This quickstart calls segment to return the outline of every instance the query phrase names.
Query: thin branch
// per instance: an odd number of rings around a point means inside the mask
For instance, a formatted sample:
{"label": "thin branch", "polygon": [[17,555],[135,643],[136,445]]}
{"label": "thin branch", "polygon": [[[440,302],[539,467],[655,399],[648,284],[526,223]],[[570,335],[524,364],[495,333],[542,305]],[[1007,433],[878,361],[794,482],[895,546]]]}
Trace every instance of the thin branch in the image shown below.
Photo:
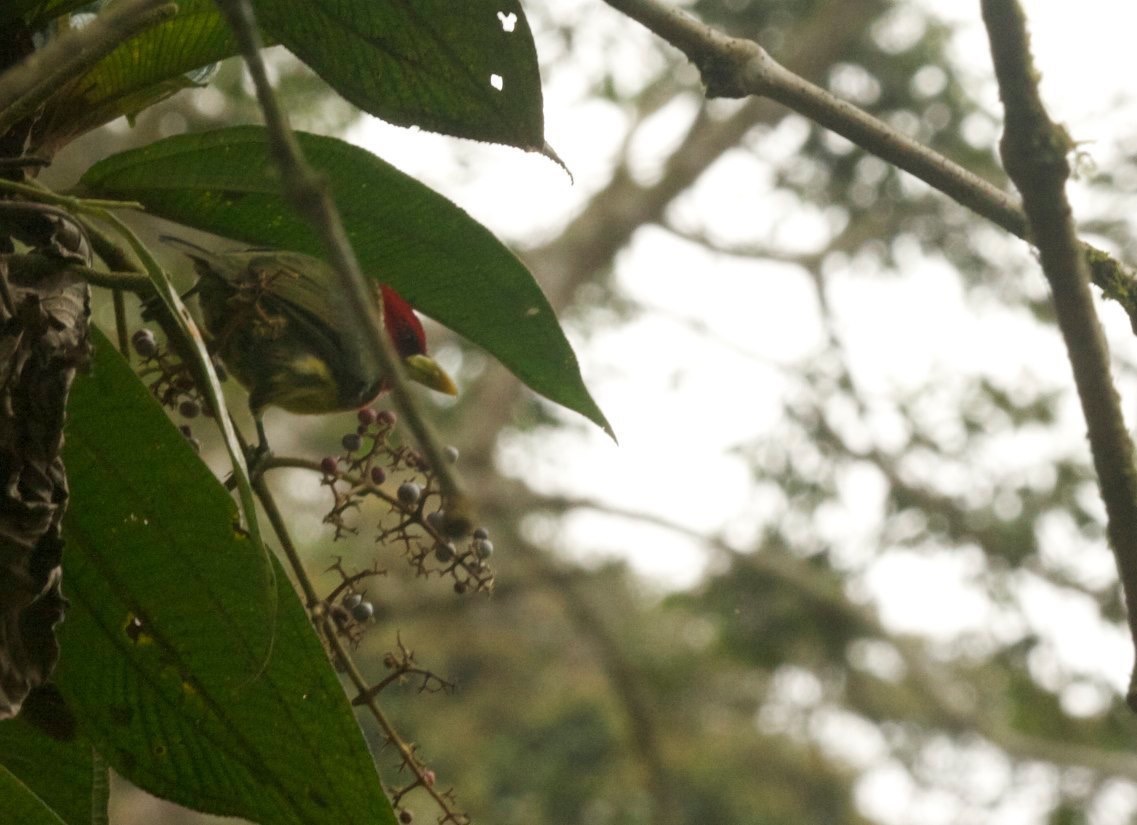
{"label": "thin branch", "polygon": [[384,369],[395,402],[440,481],[446,500],[447,531],[458,537],[469,532],[473,522],[470,502],[455,471],[445,457],[443,446],[427,420],[418,409],[411,394],[393,343],[383,331],[379,305],[368,288],[349,242],[338,211],[324,182],[308,164],[269,83],[261,54],[262,44],[249,0],[217,0],[217,4],[234,32],[254,83],[268,133],[270,149],[281,172],[285,191],[297,212],[304,216],[322,237],[329,261],[340,277],[340,286],[351,299],[348,304],[356,317],[341,319],[341,323],[362,330]]}
{"label": "thin branch", "polygon": [[465,823],[469,821],[465,815],[455,811],[447,794],[439,791],[434,780],[415,753],[413,747],[402,738],[378,705],[376,696],[370,693],[370,685],[350,656],[340,637],[334,620],[329,612],[325,610],[315,615],[315,619],[332,649],[335,659],[343,668],[356,691],[357,704],[366,707],[378,723],[388,742],[396,748],[403,762],[415,777],[415,785],[423,787],[445,814],[445,818],[439,821],[453,823]]}
{"label": "thin branch", "polygon": [[[684,53],[700,70],[709,97],[765,97],[778,102],[855,143],[864,150],[909,173],[1016,236],[1032,242],[1025,212],[1010,196],[978,176],[782,66],[754,41],[728,36],[657,0],[605,0],[609,5],[637,21]],[[1078,248],[1089,262],[1094,283],[1125,309],[1137,333],[1137,282],[1133,273],[1101,251],[1084,243]]]}
{"label": "thin branch", "polygon": [[263,473],[258,473],[253,480],[253,489],[280,544],[283,552],[304,595],[306,608],[311,612],[322,602],[311,578],[308,574],[298,550],[287,529],[287,525],[269,489]]}
{"label": "thin branch", "polygon": [[16,169],[22,169],[30,167],[44,167],[50,165],[50,160],[42,157],[24,155],[26,156],[11,158],[0,158],[0,171],[6,171]]}
{"label": "thin branch", "polygon": [[153,294],[153,286],[146,276],[136,272],[107,272],[76,264],[68,263],[61,267],[60,261],[48,259],[41,255],[18,254],[14,253],[0,256],[15,268],[28,272],[39,270],[46,272],[61,272],[82,279],[96,286],[145,294]]}
{"label": "thin branch", "polygon": [[828,248],[819,251],[805,252],[793,252],[780,248],[773,244],[758,242],[735,244],[722,242],[713,238],[703,229],[691,230],[679,226],[673,221],[666,217],[658,225],[676,238],[702,247],[712,254],[747,259],[752,259],[771,263],[792,265],[807,269],[813,269],[819,265],[823,256],[829,252]]}
{"label": "thin branch", "polygon": [[[1041,266],[1051,286],[1058,325],[1066,345],[1087,425],[1091,450],[1107,514],[1107,529],[1129,609],[1129,627],[1137,645],[1137,470],[1134,466],[1134,452],[1111,376],[1108,347],[1093,304],[1088,269],[1076,238],[1071,209],[1064,191],[1070,172],[1067,155],[1073,145],[1063,129],[1051,122],[1039,94],[1024,13],[1016,0],[982,0],[983,16],[990,42],[995,70],[1006,115],[1005,133],[999,145],[1006,170],[1022,195],[1031,235],[1040,253]],[[1133,669],[1126,701],[1137,713],[1137,669]]]}
{"label": "thin branch", "polygon": [[[129,362],[131,357],[129,342],[129,333],[127,322],[126,307],[124,290],[121,286],[112,287],[112,302],[115,321],[116,341],[121,355]],[[115,273],[121,275],[125,275],[131,279],[135,277],[134,273]],[[90,278],[89,282],[95,283]]]}

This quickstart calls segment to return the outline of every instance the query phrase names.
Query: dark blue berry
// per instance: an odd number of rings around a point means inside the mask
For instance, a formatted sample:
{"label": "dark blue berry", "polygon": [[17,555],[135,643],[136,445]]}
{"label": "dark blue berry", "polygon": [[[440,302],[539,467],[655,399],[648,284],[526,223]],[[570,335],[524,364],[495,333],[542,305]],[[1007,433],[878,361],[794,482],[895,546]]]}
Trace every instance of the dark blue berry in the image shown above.
{"label": "dark blue berry", "polygon": [[421,489],[419,485],[413,482],[405,482],[398,487],[397,496],[400,502],[405,506],[410,507],[416,505],[419,501],[421,497]]}

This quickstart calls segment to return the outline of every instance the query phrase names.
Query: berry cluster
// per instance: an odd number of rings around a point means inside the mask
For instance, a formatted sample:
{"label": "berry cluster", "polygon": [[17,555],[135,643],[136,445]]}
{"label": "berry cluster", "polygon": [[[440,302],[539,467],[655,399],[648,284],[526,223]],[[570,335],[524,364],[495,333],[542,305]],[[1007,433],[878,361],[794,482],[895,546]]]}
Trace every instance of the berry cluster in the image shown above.
{"label": "berry cluster", "polygon": [[[324,484],[332,491],[333,504],[324,521],[334,526],[336,540],[358,531],[349,522],[349,513],[358,509],[367,498],[374,498],[386,503],[386,512],[379,525],[377,542],[401,545],[410,564],[420,576],[438,575],[452,578],[455,592],[463,594],[472,590],[488,592],[493,588],[494,575],[488,562],[494,548],[486,530],[480,527],[459,547],[448,533],[441,492],[429,463],[417,452],[393,440],[397,416],[391,411],[366,408],[358,412],[358,428],[342,437],[343,454],[323,458],[320,464]],[[459,451],[449,446],[446,451],[448,460],[457,461]]]}
{"label": "berry cluster", "polygon": [[[143,359],[139,374],[142,379],[148,382],[149,389],[163,406],[178,413],[183,419],[193,419],[200,415],[212,416],[212,412],[199,393],[189,369],[184,362],[166,347],[162,346],[150,329],[140,328],[131,336],[131,344],[136,354]],[[200,443],[192,434],[189,425],[183,424],[179,429],[195,449],[200,451]],[[219,362],[214,363],[219,379],[224,380],[224,371]]]}

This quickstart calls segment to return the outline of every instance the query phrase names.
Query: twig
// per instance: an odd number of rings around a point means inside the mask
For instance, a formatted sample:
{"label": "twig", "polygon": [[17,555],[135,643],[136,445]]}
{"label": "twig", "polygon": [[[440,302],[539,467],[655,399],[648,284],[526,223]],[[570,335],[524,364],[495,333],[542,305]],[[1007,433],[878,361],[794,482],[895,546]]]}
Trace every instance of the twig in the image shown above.
{"label": "twig", "polygon": [[[1130,631],[1137,645],[1137,470],[1134,466],[1134,452],[1111,376],[1108,347],[1093,305],[1087,266],[1077,240],[1065,188],[1070,172],[1067,156],[1072,144],[1065,131],[1051,121],[1039,95],[1024,13],[1016,0],[981,0],[1006,122],[1000,149],[1007,172],[1019,190],[1043,271],[1051,285],[1057,322],[1066,345],[1087,426],[1091,450],[1107,514],[1107,529],[1128,606]],[[1137,668],[1132,675],[1126,701],[1137,713]]]}
{"label": "twig", "polygon": [[[631,17],[684,53],[700,70],[709,97],[766,97],[781,103],[919,179],[1011,233],[1030,242],[1026,213],[1011,197],[982,178],[778,64],[761,46],[750,40],[728,36],[657,0],[605,0],[609,5]],[[1137,281],[1132,272],[1100,250],[1083,243],[1078,248],[1090,264],[1093,282],[1123,307],[1137,333]]]}
{"label": "twig", "polygon": [[21,169],[29,167],[42,167],[50,165],[50,160],[42,157],[25,155],[25,156],[10,158],[0,158],[0,171],[5,171],[15,169]]}
{"label": "twig", "polygon": [[260,51],[262,46],[251,4],[246,0],[217,0],[218,5],[234,32],[254,83],[269,137],[270,149],[281,172],[284,188],[294,207],[321,234],[330,263],[340,276],[340,286],[352,300],[348,303],[356,317],[341,319],[343,325],[354,325],[364,332],[387,374],[393,398],[423,452],[440,480],[444,495],[448,530],[456,538],[468,533],[472,525],[471,506],[456,473],[445,458],[443,447],[429,423],[416,407],[393,344],[382,329],[381,310],[368,288],[346,235],[339,213],[323,181],[307,163],[268,80]]}
{"label": "twig", "polygon": [[46,271],[49,267],[51,272],[63,272],[87,281],[96,286],[145,294],[151,294],[153,290],[152,284],[147,277],[136,272],[105,272],[78,264],[68,263],[61,267],[58,260],[46,261],[42,255],[30,255],[14,253],[0,256],[12,264],[27,271],[42,267]]}
{"label": "twig", "polygon": [[[131,356],[127,323],[124,288],[115,286],[112,290],[112,300],[116,332],[116,342],[122,356],[129,363]],[[132,279],[136,276],[132,273],[122,273]]]}
{"label": "twig", "polygon": [[352,703],[366,707],[377,722],[387,740],[396,748],[403,762],[415,777],[417,786],[423,787],[445,814],[444,822],[464,822],[466,817],[454,810],[447,795],[437,789],[433,776],[428,777],[427,772],[411,745],[405,742],[378,705],[376,697],[369,692],[371,687],[350,656],[339,635],[334,621],[330,613],[324,610],[317,612],[314,616],[330,646],[337,661],[343,668],[356,691],[358,701]]}
{"label": "twig", "polygon": [[309,611],[316,610],[322,603],[310,576],[308,575],[302,559],[287,529],[287,525],[273,497],[262,472],[256,475],[252,483],[253,489],[277,538],[303,593],[306,606]]}

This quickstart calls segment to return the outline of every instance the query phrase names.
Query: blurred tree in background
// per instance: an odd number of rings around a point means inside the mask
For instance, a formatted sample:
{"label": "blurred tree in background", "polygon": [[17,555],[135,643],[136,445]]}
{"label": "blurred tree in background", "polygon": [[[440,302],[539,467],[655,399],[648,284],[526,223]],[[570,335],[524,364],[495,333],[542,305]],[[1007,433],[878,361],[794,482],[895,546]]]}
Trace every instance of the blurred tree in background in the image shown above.
{"label": "blurred tree in background", "polygon": [[[452,338],[439,349],[464,389],[456,404],[435,410],[496,545],[494,597],[457,597],[443,582],[417,581],[393,553],[362,536],[336,543],[317,524],[328,504],[315,484],[281,474],[273,480],[296,512],[310,567],[386,568],[368,587],[378,612],[360,647],[360,660],[375,682],[398,639],[458,690],[419,693],[417,681],[383,694],[384,707],[476,822],[531,825],[858,822],[1129,822],[1137,811],[1136,725],[1119,692],[1131,655],[1103,515],[1045,285],[1023,244],[940,194],[768,99],[704,102],[696,75],[681,55],[604,5],[579,1],[527,8],[543,64],[549,120],[580,118],[580,128],[607,132],[607,152],[582,170],[572,161],[574,129],[549,130],[578,183],[543,226],[502,227],[579,339],[588,377],[621,438],[655,458],[643,475],[613,478],[600,435],[532,395],[504,370]],[[914,4],[869,0],[696,0],[688,10],[727,33],[758,40],[778,61],[1004,188],[987,54],[961,54],[953,27]],[[1102,170],[1083,173],[1083,228],[1125,260],[1137,259],[1132,221],[1137,145],[1132,134],[1090,149]],[[210,89],[183,93],[133,126],[142,138],[255,116],[236,102],[241,73],[228,63]],[[548,163],[480,146],[448,143],[413,169],[462,202],[486,163]],[[321,96],[319,80],[277,55],[278,81],[299,124],[315,131],[365,130]],[[1116,306],[1102,304],[1120,385],[1129,400],[1135,386],[1132,335]],[[200,821],[135,793],[116,796],[114,823]],[[687,550],[699,568],[666,588],[642,574],[646,556]],[[346,428],[339,421],[296,432],[289,450],[319,456]],[[123,133],[103,129],[68,150],[87,157],[122,148]],[[662,399],[649,420],[613,415],[628,394]],[[364,724],[382,771],[392,767],[378,733]],[[68,154],[51,171],[66,179]]]}

